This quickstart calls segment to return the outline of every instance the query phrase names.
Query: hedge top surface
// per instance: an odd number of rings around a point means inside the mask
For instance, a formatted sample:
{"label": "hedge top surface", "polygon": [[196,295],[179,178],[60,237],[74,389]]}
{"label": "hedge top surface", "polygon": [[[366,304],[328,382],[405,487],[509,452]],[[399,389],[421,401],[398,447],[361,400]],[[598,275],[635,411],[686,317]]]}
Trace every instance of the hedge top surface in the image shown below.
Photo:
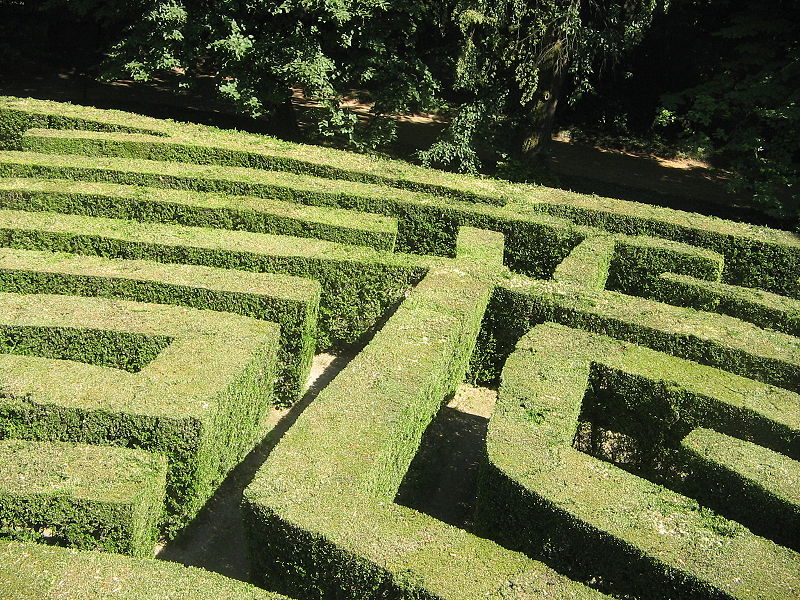
{"label": "hedge top surface", "polygon": [[[130,333],[157,338],[159,353],[136,373],[84,363],[36,356],[35,340],[31,343],[34,356],[0,354],[0,370],[5,402],[19,402],[29,397],[88,410],[121,411],[177,418],[206,418],[216,410],[213,400],[251,359],[265,347],[277,346],[279,332],[276,324],[231,314],[172,306],[106,299],[59,296],[0,293],[0,324],[25,328],[29,335],[51,343],[60,339],[58,334],[77,335],[79,352],[104,354],[109,339],[120,338],[119,348],[134,349],[125,336]],[[138,338],[132,345],[139,345],[144,338]]]}
{"label": "hedge top surface", "polygon": [[397,223],[394,218],[372,213],[358,213],[333,207],[317,207],[270,199],[209,192],[190,191],[139,186],[134,187],[104,182],[79,182],[67,180],[37,180],[13,178],[2,178],[0,182],[0,192],[20,192],[78,196],[99,196],[115,199],[165,203],[179,207],[213,210],[224,210],[241,211],[270,216],[275,215],[337,227],[350,227],[369,232],[388,234],[396,232]]}
{"label": "hedge top surface", "polygon": [[[590,365],[594,360],[603,363],[607,351],[629,354],[630,345],[602,336],[594,336],[554,324],[545,324],[532,329],[506,363],[497,409],[490,422],[487,443],[490,460],[518,484],[557,510],[572,516],[581,530],[598,531],[620,541],[619,547],[632,547],[663,564],[666,571],[678,570],[707,583],[735,598],[760,599],[795,598],[800,586],[800,555],[757,536],[739,524],[717,516],[701,508],[697,502],[572,448],[572,443],[589,380]],[[654,366],[650,356],[649,369],[669,379],[674,375],[669,367]],[[676,376],[677,384],[665,379],[666,386],[681,387],[681,378]],[[634,351],[632,363],[640,362]]]}
{"label": "hedge top surface", "polygon": [[252,272],[195,265],[187,265],[139,260],[111,260],[101,257],[9,248],[0,248],[0,271],[15,270],[33,271],[81,276],[88,276],[158,282],[195,289],[203,289],[256,295],[293,301],[306,302],[317,297],[321,291],[319,282],[311,279],[281,274]]}
{"label": "hedge top surface", "polygon": [[[696,428],[681,441],[681,445],[700,455],[703,459],[733,470],[742,478],[754,482],[776,496],[789,503],[797,506],[796,511],[800,513],[800,462],[789,457],[748,441],[725,435],[711,429]],[[795,428],[800,431],[800,426]]]}
{"label": "hedge top surface", "polygon": [[69,496],[76,499],[113,503],[128,503],[142,491],[153,477],[164,477],[166,462],[163,457],[140,450],[114,447],[103,447],[71,443],[26,441],[10,439],[0,441],[0,494],[29,495],[39,494]]}
{"label": "hedge top surface", "polygon": [[210,249],[229,250],[235,247],[237,251],[277,257],[298,257],[313,260],[383,264],[403,266],[414,266],[424,262],[424,258],[375,250],[367,247],[342,244],[308,238],[297,238],[269,234],[155,223],[142,223],[102,217],[6,210],[0,210],[0,228],[58,233],[74,233],[82,230],[88,235],[111,237],[137,236],[141,241],[161,245],[184,246],[198,246]]}
{"label": "hedge top surface", "polygon": [[164,561],[131,558],[115,554],[71,550],[37,544],[0,541],[0,588],[4,600],[127,600],[289,600],[285,597],[205,570]]}
{"label": "hedge top surface", "polygon": [[547,304],[593,317],[613,320],[623,323],[630,323],[654,332],[667,332],[671,335],[684,338],[717,341],[718,345],[794,365],[800,365],[800,339],[787,334],[763,329],[752,324],[729,316],[670,305],[606,290],[594,290],[572,285],[532,279],[517,275],[500,283],[503,287],[537,298]]}

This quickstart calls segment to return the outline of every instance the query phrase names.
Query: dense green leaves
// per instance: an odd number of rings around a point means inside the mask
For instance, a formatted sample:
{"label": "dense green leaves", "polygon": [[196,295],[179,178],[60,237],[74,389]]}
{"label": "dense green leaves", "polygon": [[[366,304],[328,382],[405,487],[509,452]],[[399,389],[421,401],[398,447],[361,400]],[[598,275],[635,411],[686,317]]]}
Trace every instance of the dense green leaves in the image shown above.
{"label": "dense green leaves", "polygon": [[[580,101],[568,110],[567,122],[605,134],[642,135],[703,149],[720,166],[733,171],[733,184],[772,216],[793,221],[800,212],[797,193],[800,59],[798,28],[800,9],[792,0],[758,0],[744,4],[728,0],[570,0],[395,0],[223,0],[212,3],[195,0],[133,0],[123,5],[109,0],[50,0],[41,5],[45,10],[68,9],[100,24],[109,40],[103,76],[149,80],[168,70],[177,73],[185,86],[212,81],[220,97],[244,114],[270,118],[285,131],[296,131],[291,101],[293,91],[302,90],[310,104],[303,117],[306,135],[316,140],[333,140],[363,151],[383,147],[396,138],[395,114],[434,109],[450,119],[448,127],[418,158],[425,164],[470,173],[496,166],[506,176],[524,180],[540,169],[532,163],[549,141],[557,113],[563,113],[564,98]],[[357,114],[341,106],[345,96],[355,96],[368,102],[370,111]],[[616,69],[613,65],[643,41],[640,52]]]}
{"label": "dense green leaves", "polygon": [[749,195],[771,216],[796,220],[800,215],[800,197],[797,189],[800,184],[800,143],[800,20],[800,6],[796,2],[780,0],[762,0],[742,4],[724,1],[721,14],[727,15],[713,35],[722,42],[718,45],[721,60],[716,64],[706,64],[707,79],[695,87],[664,96],[666,108],[661,117],[665,121],[680,121],[686,134],[705,141],[724,164],[733,170],[735,187]]}
{"label": "dense green leaves", "polygon": [[590,75],[605,62],[612,61],[638,41],[648,26],[654,12],[661,3],[656,0],[638,0],[634,2],[587,2],[580,0],[493,1],[481,0],[459,0],[453,13],[461,34],[453,88],[464,96],[450,127],[441,140],[421,156],[424,162],[473,172],[479,164],[478,152],[482,146],[491,148],[496,158],[528,159],[537,154],[550,139],[555,113],[567,77],[575,81],[578,94],[590,87]]}

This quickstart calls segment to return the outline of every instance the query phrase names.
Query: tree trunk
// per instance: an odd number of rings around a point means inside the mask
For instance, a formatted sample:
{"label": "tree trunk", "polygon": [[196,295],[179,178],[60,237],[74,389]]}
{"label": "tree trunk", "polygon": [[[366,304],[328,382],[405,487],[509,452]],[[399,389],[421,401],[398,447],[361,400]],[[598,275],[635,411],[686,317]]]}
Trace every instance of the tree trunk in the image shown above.
{"label": "tree trunk", "polygon": [[538,159],[551,143],[556,111],[565,77],[566,66],[560,44],[556,44],[549,58],[540,69],[539,90],[536,96],[529,104],[529,108],[526,115],[526,124],[522,132],[519,148],[520,158],[524,160]]}

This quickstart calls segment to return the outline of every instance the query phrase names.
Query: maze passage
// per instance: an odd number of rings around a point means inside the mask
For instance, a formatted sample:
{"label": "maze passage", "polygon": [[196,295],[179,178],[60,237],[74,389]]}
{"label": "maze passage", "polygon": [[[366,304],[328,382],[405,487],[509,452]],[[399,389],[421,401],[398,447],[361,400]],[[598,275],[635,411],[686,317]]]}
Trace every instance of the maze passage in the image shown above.
{"label": "maze passage", "polygon": [[[430,599],[479,600],[564,598],[782,600],[800,595],[800,338],[800,239],[797,235],[668,209],[454,174],[255,135],[37,100],[2,98],[0,102],[0,560],[0,595],[18,600],[78,598]],[[498,405],[477,453],[485,456],[480,475],[461,496],[474,500],[474,516],[460,528],[408,507],[424,505],[397,493],[431,425],[457,385],[465,381],[499,389]],[[221,532],[223,543],[249,547],[251,585],[153,558],[154,546],[214,525],[216,500],[226,493],[241,505],[244,532]],[[321,351],[354,355],[326,386],[304,396],[313,356]]]}
{"label": "maze passage", "polygon": [[[46,441],[64,441],[139,448],[168,457],[164,525],[167,531],[184,525],[199,509],[226,472],[238,462],[257,440],[262,415],[271,398],[278,330],[275,324],[223,313],[114,300],[61,296],[0,293],[0,324],[13,351],[21,343],[27,345],[25,353],[1,353],[0,433],[2,437]],[[141,345],[155,338],[158,351],[130,369],[113,368],[106,359],[108,339],[115,354],[135,355],[127,344]],[[46,350],[63,337],[81,340],[63,345],[70,351],[63,359]],[[45,351],[37,354],[36,340]]]}
{"label": "maze passage", "polygon": [[[545,323],[523,338],[505,365],[498,409],[491,421],[487,442],[490,462],[479,495],[479,517],[484,529],[527,553],[545,554],[576,576],[592,573],[614,582],[616,590],[642,597],[677,597],[792,598],[797,594],[800,556],[666,488],[671,486],[689,492],[706,505],[709,496],[722,514],[731,511],[752,530],[775,534],[769,500],[776,497],[769,487],[785,487],[800,475],[800,395],[608,338]],[[752,503],[738,506],[738,497],[719,498],[721,487],[697,483],[703,479],[713,452],[727,461],[733,474],[740,470],[731,450],[738,436],[788,455],[785,472],[776,474],[777,486],[751,479]],[[634,439],[633,447],[623,448],[623,470],[572,448],[578,421],[589,417],[601,427]],[[682,451],[696,444],[700,436],[709,445],[692,453],[702,461],[687,461]],[[600,454],[613,452],[614,438],[600,440]],[[661,486],[635,474],[640,469],[668,487]],[[698,428],[711,428],[721,432],[713,438]],[[687,433],[694,437],[680,445]]]}

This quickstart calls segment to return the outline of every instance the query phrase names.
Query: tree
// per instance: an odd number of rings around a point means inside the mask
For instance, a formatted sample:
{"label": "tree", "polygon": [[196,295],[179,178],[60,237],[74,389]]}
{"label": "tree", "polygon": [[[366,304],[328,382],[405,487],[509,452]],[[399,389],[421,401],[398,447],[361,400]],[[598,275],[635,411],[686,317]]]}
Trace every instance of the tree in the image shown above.
{"label": "tree", "polygon": [[[225,0],[132,0],[123,6],[110,0],[49,0],[104,19],[127,19],[132,25],[110,52],[105,71],[107,77],[130,76],[144,81],[168,69],[186,74],[187,85],[199,71],[217,78],[219,93],[239,110],[253,116],[272,115],[287,121],[291,86],[299,86],[321,106],[314,125],[319,136],[345,135],[353,146],[368,149],[393,138],[392,122],[385,115],[446,105],[454,107],[452,123],[441,140],[421,156],[425,162],[465,171],[478,171],[480,145],[489,145],[498,156],[508,155],[524,161],[538,154],[549,140],[564,81],[569,77],[578,81],[578,94],[587,88],[590,74],[631,47],[641,36],[661,0],[411,0]],[[365,127],[356,127],[357,116],[340,108],[340,98],[351,88],[367,88],[375,102]]]}
{"label": "tree", "polygon": [[596,1],[586,0],[459,0],[455,12],[462,39],[453,86],[461,95],[461,102],[448,131],[432,148],[421,154],[424,162],[452,167],[464,171],[475,171],[480,163],[478,152],[481,140],[487,140],[496,151],[519,161],[528,161],[540,154],[550,141],[555,115],[567,77],[575,79],[575,94],[583,94],[590,86],[590,75],[620,56],[639,41],[660,4],[657,0]]}
{"label": "tree", "polygon": [[[271,116],[283,121],[293,118],[290,108],[291,87],[298,86],[319,105],[314,125],[319,136],[346,135],[354,145],[371,146],[392,135],[390,121],[382,117],[385,113],[429,108],[439,87],[424,59],[429,55],[436,56],[436,45],[428,42],[440,33],[429,17],[438,13],[434,2],[403,0],[223,0],[211,3],[204,0],[134,0],[123,6],[111,0],[50,0],[49,5],[67,5],[77,12],[108,21],[124,21],[131,24],[118,43],[110,49],[103,71],[105,78],[132,77],[143,82],[168,69],[185,75],[185,85],[192,85],[199,73],[216,77],[218,94],[241,112],[254,117]],[[370,121],[365,128],[356,129],[357,116],[340,108],[339,99],[352,87],[367,87],[379,92]]]}
{"label": "tree", "polygon": [[[721,24],[714,33],[717,51],[716,60],[705,64],[705,80],[696,86],[663,96],[664,108],[660,116],[661,124],[680,125],[685,135],[711,147],[713,157],[722,165],[732,170],[734,188],[752,195],[755,202],[769,215],[798,222],[800,215],[800,57],[800,4],[793,0],[759,0],[743,3],[727,0],[713,3],[713,22]],[[712,5],[709,0],[696,1],[689,4]]]}

